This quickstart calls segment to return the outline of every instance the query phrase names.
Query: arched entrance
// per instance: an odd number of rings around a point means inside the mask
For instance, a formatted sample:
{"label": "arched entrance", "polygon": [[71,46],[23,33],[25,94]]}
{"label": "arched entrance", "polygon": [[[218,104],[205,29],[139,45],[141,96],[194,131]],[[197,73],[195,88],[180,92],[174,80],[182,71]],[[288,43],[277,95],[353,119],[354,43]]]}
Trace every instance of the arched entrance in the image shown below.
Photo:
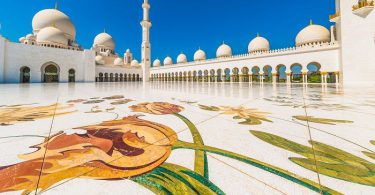
{"label": "arched entrance", "polygon": [[44,83],[54,83],[59,82],[59,69],[57,65],[53,64],[51,64],[44,66],[44,68],[42,70],[43,76],[42,74],[43,79],[42,79]]}
{"label": "arched entrance", "polygon": [[258,66],[254,66],[251,70],[251,71],[253,75],[252,80],[255,82],[259,82],[260,80],[260,68]]}
{"label": "arched entrance", "polygon": [[298,64],[293,64],[290,69],[291,69],[292,74],[291,77],[292,75],[291,82],[294,83],[301,83],[303,82],[302,71],[302,65]]}
{"label": "arched entrance", "polygon": [[109,80],[108,73],[105,73],[104,76],[104,82],[108,82]]}
{"label": "arched entrance", "polygon": [[71,82],[75,82],[75,70],[74,69],[70,69],[68,72],[69,75],[68,82],[73,83]]}
{"label": "arched entrance", "polygon": [[202,82],[203,80],[203,72],[204,71],[200,70],[198,72],[198,82]]}
{"label": "arched entrance", "polygon": [[286,71],[287,69],[285,65],[281,64],[276,67],[277,71],[277,82],[281,83],[285,83],[287,79],[285,78],[287,78]]}
{"label": "arched entrance", "polygon": [[115,82],[119,82],[119,76],[117,72],[115,75]]}
{"label": "arched entrance", "polygon": [[212,69],[210,71],[210,82],[215,82],[216,80],[215,75],[215,71],[216,70]]}
{"label": "arched entrance", "polygon": [[218,69],[217,72],[217,79],[216,77],[217,81],[218,82],[222,82],[222,69]]}
{"label": "arched entrance", "polygon": [[239,69],[238,68],[234,68],[233,70],[232,68],[232,76],[231,74],[232,78],[232,82],[240,82],[239,79]]}
{"label": "arched entrance", "polygon": [[103,82],[104,81],[103,74],[104,73],[99,73],[99,82]]}
{"label": "arched entrance", "polygon": [[265,65],[267,66],[263,67],[264,77],[264,82],[272,82],[272,67],[269,65]]}
{"label": "arched entrance", "polygon": [[209,71],[208,70],[204,70],[204,73],[203,82],[208,82],[209,80],[208,81],[209,77]]}
{"label": "arched entrance", "polygon": [[28,67],[22,67],[20,70],[20,83],[30,83],[30,68]]}
{"label": "arched entrance", "polygon": [[224,82],[230,82],[231,80],[231,70],[228,68],[227,68],[224,70],[225,78]]}
{"label": "arched entrance", "polygon": [[307,78],[309,83],[321,83],[321,71],[320,73],[321,65],[318,63],[314,62],[307,64],[308,73]]}
{"label": "arched entrance", "polygon": [[249,68],[245,67],[243,67],[241,71],[242,71],[242,81],[240,82],[249,82]]}

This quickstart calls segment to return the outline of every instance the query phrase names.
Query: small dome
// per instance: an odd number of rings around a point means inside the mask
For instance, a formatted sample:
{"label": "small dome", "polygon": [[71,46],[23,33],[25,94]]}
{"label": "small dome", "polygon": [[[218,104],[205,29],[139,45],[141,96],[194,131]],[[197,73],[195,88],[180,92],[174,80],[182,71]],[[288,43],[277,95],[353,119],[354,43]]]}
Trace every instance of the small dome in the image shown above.
{"label": "small dome", "polygon": [[161,61],[158,59],[156,59],[153,63],[153,67],[160,67],[161,65]]}
{"label": "small dome", "polygon": [[167,65],[172,65],[173,63],[173,62],[172,58],[168,56],[168,58],[167,56],[164,60],[164,63],[162,63],[166,66]]}
{"label": "small dome", "polygon": [[265,52],[270,50],[270,44],[268,40],[263,37],[262,37],[258,35],[256,38],[255,38],[249,43],[248,50],[249,53],[260,52]]}
{"label": "small dome", "polygon": [[40,30],[37,36],[37,43],[40,44],[44,43],[55,44],[68,45],[68,41],[66,37],[62,31],[54,27],[47,27]]}
{"label": "small dome", "polygon": [[67,37],[68,38],[72,40],[75,40],[76,35],[76,31],[75,27],[68,16],[62,12],[58,10],[54,9],[47,9],[40,11],[35,15],[34,16],[32,22],[32,26],[35,34],[36,33],[37,33],[44,28],[48,27],[52,25],[56,26],[56,28],[60,29]]}
{"label": "small dome", "polygon": [[95,58],[96,64],[100,65],[104,65],[105,61],[104,63],[104,60],[102,56],[96,56]]}
{"label": "small dome", "polygon": [[130,53],[130,49],[128,49],[127,48],[126,53]]}
{"label": "small dome", "polygon": [[19,37],[19,42],[21,43],[25,43],[23,42],[27,39],[25,37],[21,37],[20,39]]}
{"label": "small dome", "polygon": [[132,68],[133,67],[135,67],[139,66],[139,62],[137,60],[133,60],[131,63]]}
{"label": "small dome", "polygon": [[28,36],[27,34],[25,38],[28,40],[34,40],[35,38],[36,37],[32,34],[28,34]]}
{"label": "small dome", "polygon": [[187,61],[187,56],[185,54],[181,53],[177,58],[177,63],[179,64],[188,62]]}
{"label": "small dome", "polygon": [[194,55],[194,61],[201,61],[206,60],[206,53],[202,50],[200,49],[196,51]]}
{"label": "small dome", "polygon": [[114,65],[120,66],[125,64],[124,63],[124,62],[122,58],[116,58],[114,61]]}
{"label": "small dome", "polygon": [[330,40],[330,31],[326,28],[324,26],[311,24],[310,25],[306,27],[298,33],[297,37],[296,38],[296,46],[302,46],[306,44],[324,42],[329,42]]}
{"label": "small dome", "polygon": [[109,49],[114,50],[115,46],[114,40],[113,40],[112,36],[107,33],[101,33],[99,34],[95,37],[93,47],[104,47]]}
{"label": "small dome", "polygon": [[216,54],[217,58],[229,57],[232,56],[232,51],[231,47],[223,43],[217,50]]}

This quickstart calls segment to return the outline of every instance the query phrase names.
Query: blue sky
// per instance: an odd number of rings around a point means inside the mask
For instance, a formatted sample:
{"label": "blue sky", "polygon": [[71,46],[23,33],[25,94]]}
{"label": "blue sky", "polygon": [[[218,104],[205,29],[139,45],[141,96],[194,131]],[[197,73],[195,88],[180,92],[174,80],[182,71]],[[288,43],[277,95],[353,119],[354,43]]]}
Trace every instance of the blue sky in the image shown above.
{"label": "blue sky", "polygon": [[[334,0],[287,0],[283,1],[277,0],[232,0],[228,1],[224,0],[149,0],[151,4],[151,18],[153,25],[151,32],[152,55],[153,59],[157,58],[164,59],[168,54],[175,60],[178,54],[184,52],[191,61],[194,53],[199,47],[205,50],[209,58],[214,57],[218,46],[224,41],[231,46],[235,54],[246,53],[249,41],[258,33],[269,39],[272,49],[293,46],[295,37],[302,28],[309,24],[310,18],[315,23],[328,27],[332,25],[328,20],[328,15],[334,13]],[[113,36],[116,42],[116,50],[121,56],[128,47],[132,50],[136,58],[140,60],[141,28],[139,23],[142,18],[142,10],[141,5],[144,0],[59,0],[59,9],[70,16],[77,29],[77,42],[85,48],[91,48],[94,37],[104,29]],[[1,34],[12,41],[17,41],[19,37],[26,35],[32,31],[31,23],[33,15],[43,9],[54,7],[54,0],[1,0],[0,15],[0,22],[2,26]]]}

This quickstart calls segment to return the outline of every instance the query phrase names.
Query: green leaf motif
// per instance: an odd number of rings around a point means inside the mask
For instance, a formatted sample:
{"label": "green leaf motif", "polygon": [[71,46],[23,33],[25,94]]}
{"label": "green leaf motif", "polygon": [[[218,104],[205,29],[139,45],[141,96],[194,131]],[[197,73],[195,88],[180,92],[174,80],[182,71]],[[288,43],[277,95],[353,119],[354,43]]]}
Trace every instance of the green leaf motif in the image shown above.
{"label": "green leaf motif", "polygon": [[316,161],[315,165],[314,153],[311,147],[305,146],[297,143],[275,135],[258,131],[250,131],[253,135],[262,140],[277,147],[296,153],[305,157],[306,158],[293,157],[289,158],[292,162],[312,171],[331,177],[342,180],[369,186],[375,186],[375,164],[364,159],[339,149],[320,142],[313,141],[309,141],[310,144],[314,146]]}
{"label": "green leaf motif", "polygon": [[211,111],[220,111],[221,109],[220,108],[215,106],[211,106],[199,105],[199,106],[202,110]]}
{"label": "green leaf motif", "polygon": [[297,120],[310,122],[315,123],[331,125],[335,125],[339,123],[353,123],[353,121],[345,120],[340,120],[324,118],[318,118],[311,116],[293,116],[293,118],[297,119]]}
{"label": "green leaf motif", "polygon": [[153,192],[158,195],[191,194],[193,195],[198,194],[212,195],[217,194],[225,194],[221,189],[204,177],[184,167],[177,165],[168,163],[164,163],[164,164],[149,173],[132,179],[135,182],[149,189]]}

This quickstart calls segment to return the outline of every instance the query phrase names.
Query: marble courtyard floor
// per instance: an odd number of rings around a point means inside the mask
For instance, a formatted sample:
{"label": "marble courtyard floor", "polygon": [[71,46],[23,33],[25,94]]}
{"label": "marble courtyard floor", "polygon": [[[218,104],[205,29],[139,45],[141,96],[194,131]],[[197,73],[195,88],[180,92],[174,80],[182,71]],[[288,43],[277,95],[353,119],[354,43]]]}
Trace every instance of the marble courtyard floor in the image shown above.
{"label": "marble courtyard floor", "polygon": [[140,83],[116,83],[0,85],[0,193],[11,194],[204,194],[375,194],[375,88],[350,87],[342,89],[335,86],[267,85],[240,83],[155,83],[144,84]]}

